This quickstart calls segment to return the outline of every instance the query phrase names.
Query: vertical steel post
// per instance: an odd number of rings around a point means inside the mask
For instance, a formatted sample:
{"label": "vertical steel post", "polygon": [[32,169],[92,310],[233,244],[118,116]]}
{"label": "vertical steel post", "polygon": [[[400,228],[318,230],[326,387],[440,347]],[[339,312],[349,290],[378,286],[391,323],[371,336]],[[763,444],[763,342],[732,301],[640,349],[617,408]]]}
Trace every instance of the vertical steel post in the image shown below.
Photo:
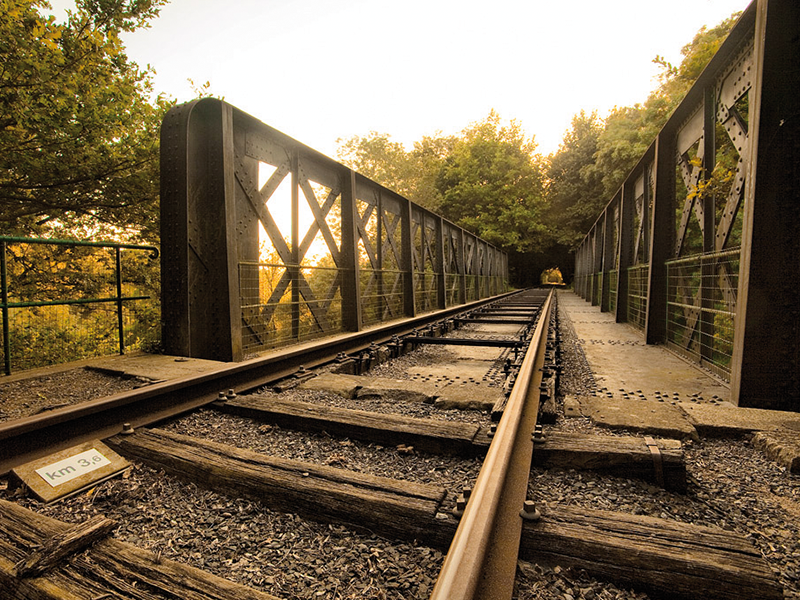
{"label": "vertical steel post", "polygon": [[608,312],[610,300],[609,294],[610,290],[610,272],[614,266],[614,258],[616,251],[613,243],[614,239],[613,233],[614,229],[614,224],[613,220],[614,208],[619,200],[617,196],[605,209],[603,216],[602,275],[601,286],[602,284],[600,302],[601,312]]}
{"label": "vertical steel post", "polygon": [[402,253],[403,264],[401,268],[404,273],[403,287],[404,295],[404,311],[406,316],[411,317],[416,316],[415,291],[413,253],[412,220],[412,207],[411,202],[405,199],[401,199],[401,233]]}
{"label": "vertical steel post", "polygon": [[119,351],[120,355],[123,355],[125,346],[124,341],[124,324],[123,313],[122,290],[121,261],[121,249],[118,245],[115,249],[116,281],[116,298],[119,340]]}
{"label": "vertical steel post", "polygon": [[599,291],[601,288],[603,276],[603,231],[599,218],[593,228],[593,259],[592,270],[593,276],[591,304],[598,307],[601,303]]}
{"label": "vertical steel post", "polygon": [[[383,272],[384,266],[383,248],[384,226],[383,192],[379,190],[377,194],[376,203],[376,209],[378,217],[377,223],[376,246],[375,250],[377,263],[376,268],[377,299],[378,313],[379,320],[382,321],[385,313],[387,301],[385,297],[384,280]],[[356,264],[358,264],[358,257],[356,254]],[[356,209],[356,216],[358,211]]]}
{"label": "vertical steel post", "polygon": [[667,299],[667,282],[666,263],[671,256],[675,226],[675,219],[676,137],[674,132],[662,130],[657,137],[655,157],[656,167],[656,189],[651,220],[650,261],[645,329],[646,343],[651,344],[663,343],[666,339]]}
{"label": "vertical steel post", "polygon": [[291,159],[291,256],[292,264],[289,269],[291,280],[292,334],[293,339],[300,340],[300,304],[301,300],[300,285],[300,278],[301,274],[299,266],[300,259],[299,252],[300,239],[299,232],[299,195],[300,191],[299,170],[299,156],[297,151],[293,149]]}
{"label": "vertical steel post", "polygon": [[459,287],[460,303],[467,303],[467,285],[466,262],[465,239],[465,233],[464,229],[459,227],[458,232],[458,263]]}
{"label": "vertical steel post", "polygon": [[351,169],[344,174],[341,201],[341,250],[340,254],[342,263],[342,319],[345,329],[349,331],[360,331],[362,326],[362,301],[360,297],[357,218],[358,220],[356,172]]}
{"label": "vertical steel post", "polygon": [[633,216],[635,209],[635,178],[630,178],[623,183],[620,200],[618,246],[617,255],[617,298],[615,319],[617,323],[628,322],[628,269],[631,265],[632,259],[633,233]]}
{"label": "vertical steel post", "polygon": [[233,107],[215,99],[207,98],[173,108],[165,117],[161,132],[161,169],[162,311],[165,351],[170,354],[225,361],[240,360],[242,355],[237,246],[236,241],[235,182],[233,172]]}
{"label": "vertical steel post", "polygon": [[446,278],[444,258],[444,242],[443,219],[439,216],[434,216],[436,244],[436,264],[435,268],[437,272],[437,304],[439,309],[443,309],[447,307],[446,300]]}
{"label": "vertical steel post", "polygon": [[749,139],[751,143],[745,195],[740,271],[731,377],[731,399],[742,406],[800,411],[800,304],[800,235],[800,118],[800,95],[800,44],[797,33],[800,22],[800,4],[790,0],[758,0],[755,29],[755,74],[750,94]]}
{"label": "vertical steel post", "polygon": [[10,333],[8,303],[8,287],[7,264],[7,257],[6,253],[7,245],[5,241],[0,241],[0,290],[2,302],[2,322],[3,334],[4,356],[4,370],[6,375],[11,375],[10,345]]}

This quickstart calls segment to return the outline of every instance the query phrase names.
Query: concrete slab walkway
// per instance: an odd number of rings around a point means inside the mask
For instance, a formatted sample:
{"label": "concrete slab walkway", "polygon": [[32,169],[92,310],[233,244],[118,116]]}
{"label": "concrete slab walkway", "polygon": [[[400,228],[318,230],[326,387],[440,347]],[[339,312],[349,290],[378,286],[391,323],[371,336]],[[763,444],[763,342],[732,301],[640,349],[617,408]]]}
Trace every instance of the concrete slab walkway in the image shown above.
{"label": "concrete slab walkway", "polygon": [[729,391],[725,384],[662,347],[645,345],[643,333],[626,324],[618,324],[611,313],[604,313],[572,292],[561,290],[558,294],[559,313],[570,321],[595,379],[597,389],[592,395],[569,399],[567,414],[581,414],[592,419],[597,425],[677,438],[696,438],[700,435],[713,435],[762,431],[791,431],[796,435],[800,427],[800,414],[738,407],[729,402]]}

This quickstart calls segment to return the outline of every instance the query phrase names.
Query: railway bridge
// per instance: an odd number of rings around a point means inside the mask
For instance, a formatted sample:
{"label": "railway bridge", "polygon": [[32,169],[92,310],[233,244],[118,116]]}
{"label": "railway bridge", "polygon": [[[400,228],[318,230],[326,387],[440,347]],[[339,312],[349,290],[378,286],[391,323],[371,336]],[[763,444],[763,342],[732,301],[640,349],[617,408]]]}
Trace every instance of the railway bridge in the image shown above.
{"label": "railway bridge", "polygon": [[[565,290],[507,291],[507,257],[495,247],[219,100],[202,99],[173,109],[162,125],[162,312],[166,355],[145,356],[146,380],[108,395],[55,404],[47,400],[64,390],[37,392],[47,404],[31,406],[32,377],[21,375],[15,392],[25,413],[0,422],[0,591],[12,597],[276,599],[290,597],[428,598],[440,600],[529,597],[627,598],[617,584],[661,597],[763,600],[797,596],[799,436],[800,412],[800,246],[799,153],[800,9],[794,0],[755,0],[682,103],[606,207],[576,253],[575,291],[608,317]],[[707,370],[705,375],[653,344],[662,346]],[[118,276],[114,301],[122,314],[123,292]],[[631,324],[651,346],[632,341],[633,331]],[[3,311],[9,309],[3,263]],[[116,372],[108,356],[98,370]]]}

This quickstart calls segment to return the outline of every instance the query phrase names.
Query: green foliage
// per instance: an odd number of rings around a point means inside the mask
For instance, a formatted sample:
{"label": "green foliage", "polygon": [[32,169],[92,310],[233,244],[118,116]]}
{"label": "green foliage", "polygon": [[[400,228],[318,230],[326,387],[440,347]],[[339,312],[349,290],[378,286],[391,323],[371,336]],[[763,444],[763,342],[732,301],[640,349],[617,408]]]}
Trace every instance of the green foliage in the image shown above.
{"label": "green foliage", "polygon": [[509,250],[524,251],[539,247],[542,243],[545,229],[540,218],[544,195],[544,171],[540,156],[536,154],[533,139],[527,139],[519,124],[513,121],[504,126],[496,112],[492,111],[484,121],[476,123],[464,131],[461,138],[456,141],[437,178],[437,187],[443,198],[441,213],[447,218],[494,244]]}
{"label": "green foliage", "polygon": [[[575,247],[619,188],[631,170],[655,139],[658,133],[711,59],[735,23],[738,13],[713,28],[702,28],[691,42],[682,49],[683,60],[677,68],[658,55],[653,61],[662,67],[658,88],[652,92],[644,103],[628,107],[616,107],[602,122],[594,112],[588,115],[583,111],[573,118],[571,129],[567,132],[558,151],[549,157],[546,222],[556,246]],[[715,177],[714,182],[729,178],[715,188],[720,189],[730,178],[731,166],[726,164],[726,170]]]}
{"label": "green foliage", "polygon": [[[43,244],[8,243],[6,256],[10,303],[33,303],[102,300],[98,302],[62,305],[11,307],[9,311],[11,362],[13,370],[29,368],[96,355],[111,354],[119,351],[117,303],[109,300],[116,297],[117,288],[115,252],[113,248]],[[148,300],[128,300],[123,303],[125,346],[128,350],[156,345],[160,336],[159,285],[157,262],[148,250],[123,249],[120,254],[121,268],[122,296],[127,298],[149,296]]]}
{"label": "green foliage", "polygon": [[358,172],[420,205],[432,211],[438,211],[442,201],[441,195],[434,184],[445,159],[450,153],[456,138],[437,136],[432,137],[426,136],[420,141],[415,142],[411,151],[407,151],[401,143],[392,141],[390,135],[373,131],[364,137],[354,136],[346,140],[339,139],[338,159]]}
{"label": "green foliage", "polygon": [[652,61],[662,67],[659,86],[650,95],[643,105],[638,104],[632,107],[615,108],[606,120],[604,129],[598,141],[596,165],[601,173],[605,194],[608,199],[617,191],[627,175],[655,138],[674,110],[678,106],[733,27],[740,13],[736,13],[711,29],[704,27],[697,33],[692,42],[681,49],[683,59],[677,68],[659,55]]}
{"label": "green foliage", "polygon": [[43,0],[0,0],[0,203],[0,220],[6,232],[40,235],[46,222],[97,228],[103,225],[143,231],[145,238],[155,239],[157,232],[158,156],[158,128],[168,103],[160,98],[152,105],[148,99],[151,90],[150,73],[128,60],[119,34],[145,26],[166,0],[78,0],[76,9],[63,24],[39,11],[50,6]]}
{"label": "green foliage", "polygon": [[571,247],[577,245],[594,222],[607,201],[603,192],[602,175],[596,165],[595,160],[599,138],[603,130],[603,126],[595,111],[589,115],[583,111],[573,117],[571,129],[566,133],[558,152],[550,157],[547,172],[547,200],[546,221],[552,232],[552,238],[555,243]]}

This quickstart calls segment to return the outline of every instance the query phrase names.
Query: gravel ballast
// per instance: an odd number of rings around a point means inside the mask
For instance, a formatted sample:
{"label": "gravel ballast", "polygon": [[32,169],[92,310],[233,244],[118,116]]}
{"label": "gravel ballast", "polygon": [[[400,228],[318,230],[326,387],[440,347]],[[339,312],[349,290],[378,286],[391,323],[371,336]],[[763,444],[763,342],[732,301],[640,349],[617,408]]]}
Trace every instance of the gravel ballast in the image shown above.
{"label": "gravel ballast", "polygon": [[34,378],[0,383],[0,422],[18,419],[60,408],[134,389],[150,383],[148,380],[110,375],[89,368],[77,368],[49,374]]}
{"label": "gravel ballast", "polygon": [[[70,522],[83,521],[98,513],[121,522],[115,537],[286,599],[325,598],[428,599],[443,560],[442,552],[431,548],[387,540],[340,525],[322,524],[266,509],[259,504],[204,490],[137,464],[127,477],[107,482],[89,492],[46,507],[23,497],[16,501],[39,512]],[[786,599],[800,600],[800,479],[755,450],[748,437],[702,440],[683,444],[690,490],[684,495],[669,493],[645,482],[583,471],[533,469],[528,493],[545,511],[561,505],[627,512],[736,531],[746,537],[761,552],[784,586]],[[480,461],[433,456],[318,434],[305,434],[204,410],[159,426],[170,430],[274,454],[362,472],[444,486],[448,490],[447,511],[461,487],[474,483]],[[577,570],[520,562],[514,598],[522,600],[648,600],[648,594],[597,580]],[[399,404],[377,399],[349,400],[321,392],[290,390],[279,397],[379,412],[394,412],[416,417],[489,423],[486,413],[437,410],[432,404]],[[560,314],[563,367],[560,392],[574,396],[591,395],[596,385],[568,317]],[[448,361],[448,349],[431,345],[372,370],[370,375],[407,380],[407,367]],[[630,435],[596,427],[587,418],[561,419],[549,431],[570,431],[607,435]],[[77,390],[84,378],[79,376],[69,384]]]}

